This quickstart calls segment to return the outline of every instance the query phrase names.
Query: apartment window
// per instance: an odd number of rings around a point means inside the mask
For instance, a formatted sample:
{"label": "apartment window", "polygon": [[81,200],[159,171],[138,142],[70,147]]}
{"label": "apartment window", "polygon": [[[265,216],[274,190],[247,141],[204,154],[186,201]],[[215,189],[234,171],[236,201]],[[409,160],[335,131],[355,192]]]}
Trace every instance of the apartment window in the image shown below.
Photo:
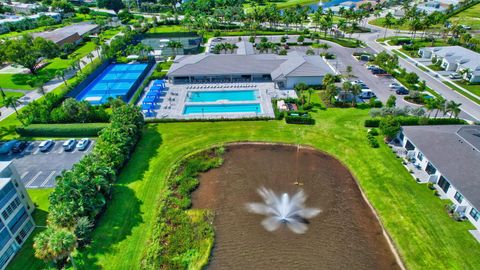
{"label": "apartment window", "polygon": [[447,193],[450,186],[450,183],[442,176],[441,176],[437,184],[445,193]]}
{"label": "apartment window", "polygon": [[405,146],[406,150],[410,151],[415,150],[415,147],[408,139]]}
{"label": "apartment window", "polygon": [[17,196],[6,208],[1,214],[4,219],[6,220],[17,208],[21,203],[20,199]]}
{"label": "apartment window", "polygon": [[15,234],[28,217],[29,217],[27,212],[26,212],[25,208],[22,207],[21,211],[18,212],[12,219],[8,224],[8,226],[12,233]]}
{"label": "apartment window", "polygon": [[454,196],[455,200],[459,203],[462,203],[464,197],[457,191]]}
{"label": "apartment window", "polygon": [[23,241],[28,235],[28,234],[31,230],[33,226],[33,224],[30,220],[28,221],[27,221],[25,225],[19,233],[16,238],[17,243],[20,245],[21,245]]}
{"label": "apartment window", "polygon": [[417,156],[418,160],[423,161],[424,156],[423,155],[421,152],[418,152]]}
{"label": "apartment window", "polygon": [[436,173],[436,169],[429,161],[425,169],[425,171],[430,175],[432,175]]}
{"label": "apartment window", "polygon": [[8,260],[12,257],[15,252],[12,245],[4,252],[4,253],[0,258],[0,268],[3,268],[6,264]]}
{"label": "apartment window", "polygon": [[480,218],[480,213],[477,209],[473,208],[472,208],[470,212],[470,216],[475,220],[478,221]]}

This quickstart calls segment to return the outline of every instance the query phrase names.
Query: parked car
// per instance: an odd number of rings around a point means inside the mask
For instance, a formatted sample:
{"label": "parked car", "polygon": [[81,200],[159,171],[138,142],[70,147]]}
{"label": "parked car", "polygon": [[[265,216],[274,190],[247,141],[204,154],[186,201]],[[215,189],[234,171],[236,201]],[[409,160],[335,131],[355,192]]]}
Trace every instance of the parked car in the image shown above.
{"label": "parked car", "polygon": [[389,88],[393,89],[394,90],[399,89],[397,88],[403,87],[398,83],[394,82],[390,84],[389,83]]}
{"label": "parked car", "polygon": [[401,87],[396,90],[396,94],[401,95],[405,95],[409,94],[409,90],[404,87]]}
{"label": "parked car", "polygon": [[366,99],[375,98],[376,96],[374,92],[369,89],[365,89],[363,90],[362,90],[359,96],[362,99]]}
{"label": "parked car", "polygon": [[0,154],[8,154],[12,149],[18,141],[16,140],[13,140],[6,142],[0,146]]}
{"label": "parked car", "polygon": [[470,30],[473,28],[471,26],[467,25],[461,25],[461,27],[465,30]]}
{"label": "parked car", "polygon": [[30,144],[26,141],[19,141],[13,146],[12,151],[14,153],[20,153]]}
{"label": "parked car", "polygon": [[368,65],[367,68],[368,70],[372,70],[378,68],[378,66],[374,65]]}
{"label": "parked car", "polygon": [[461,74],[457,73],[452,73],[448,76],[452,79],[460,79],[462,78]]}
{"label": "parked car", "polygon": [[67,151],[71,151],[75,148],[76,142],[76,140],[74,139],[70,139],[66,141],[65,141],[62,146],[63,146],[64,150]]}
{"label": "parked car", "polygon": [[83,151],[83,150],[87,149],[88,145],[90,144],[90,140],[87,138],[82,138],[78,143],[76,147],[78,148],[76,149]]}
{"label": "parked car", "polygon": [[386,71],[380,68],[376,68],[371,70],[372,74],[376,75],[380,75],[388,73]]}
{"label": "parked car", "polygon": [[45,140],[40,143],[39,148],[41,152],[46,152],[50,150],[50,149],[54,144],[53,140]]}

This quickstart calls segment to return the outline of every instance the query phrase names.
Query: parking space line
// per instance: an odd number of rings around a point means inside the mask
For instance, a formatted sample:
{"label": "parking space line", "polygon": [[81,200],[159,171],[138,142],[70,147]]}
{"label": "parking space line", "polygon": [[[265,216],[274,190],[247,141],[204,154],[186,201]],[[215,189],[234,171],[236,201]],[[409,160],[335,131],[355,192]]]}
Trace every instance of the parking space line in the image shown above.
{"label": "parking space line", "polygon": [[24,179],[27,174],[28,176],[29,171],[27,171],[21,175],[20,179]]}
{"label": "parking space line", "polygon": [[29,187],[42,173],[42,171],[40,171],[24,186]]}
{"label": "parking space line", "polygon": [[88,146],[86,150],[83,152],[89,152],[94,143],[94,141],[91,141]]}
{"label": "parking space line", "polygon": [[39,153],[40,149],[38,148],[37,147],[36,151],[33,152],[33,155],[35,155]]}
{"label": "parking space line", "polygon": [[42,183],[40,186],[41,187],[45,186],[50,179],[55,173],[57,171],[52,171],[46,178]]}

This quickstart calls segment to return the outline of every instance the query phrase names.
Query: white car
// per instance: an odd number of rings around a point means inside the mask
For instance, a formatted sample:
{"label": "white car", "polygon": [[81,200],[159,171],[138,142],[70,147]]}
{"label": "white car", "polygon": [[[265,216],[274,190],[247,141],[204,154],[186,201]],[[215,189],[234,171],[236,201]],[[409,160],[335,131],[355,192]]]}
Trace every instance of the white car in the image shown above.
{"label": "white car", "polygon": [[389,88],[393,89],[397,89],[401,87],[402,86],[398,83],[394,82],[390,84],[389,83]]}
{"label": "white car", "polygon": [[76,147],[77,147],[77,149],[82,151],[86,149],[90,143],[90,140],[87,138],[82,138],[78,143]]}
{"label": "white car", "polygon": [[448,76],[452,79],[460,79],[463,77],[459,74],[457,73],[453,73]]}
{"label": "white car", "polygon": [[63,143],[63,147],[65,151],[70,151],[74,149],[75,148],[76,140],[74,139],[70,139],[68,140]]}

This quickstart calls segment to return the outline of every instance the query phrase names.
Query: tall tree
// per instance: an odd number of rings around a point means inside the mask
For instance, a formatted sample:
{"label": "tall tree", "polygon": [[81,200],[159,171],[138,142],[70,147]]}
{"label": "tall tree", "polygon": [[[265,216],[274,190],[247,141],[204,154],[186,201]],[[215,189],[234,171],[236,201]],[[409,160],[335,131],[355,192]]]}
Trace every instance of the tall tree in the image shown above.
{"label": "tall tree", "polygon": [[112,10],[117,14],[121,9],[125,8],[125,6],[122,0],[97,0],[97,6],[100,8],[104,8]]}

